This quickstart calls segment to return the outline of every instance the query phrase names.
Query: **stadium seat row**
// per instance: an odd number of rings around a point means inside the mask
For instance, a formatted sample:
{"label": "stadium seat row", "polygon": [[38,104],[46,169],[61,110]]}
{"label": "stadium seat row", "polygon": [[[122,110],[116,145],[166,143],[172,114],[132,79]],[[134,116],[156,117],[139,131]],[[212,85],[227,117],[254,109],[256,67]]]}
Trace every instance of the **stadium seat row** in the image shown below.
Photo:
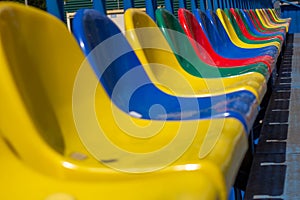
{"label": "stadium seat row", "polygon": [[204,199],[226,199],[248,147],[248,136],[259,110],[259,106],[266,91],[269,77],[273,73],[289,27],[290,19],[280,19],[272,9],[247,10],[231,9],[204,12],[199,10],[190,11],[179,8],[178,19],[163,7],[156,10],[156,22],[143,12],[133,8],[127,9],[124,15],[126,32],[122,33],[116,25],[106,16],[93,9],[82,9],[77,12],[73,21],[73,34],[69,32],[64,24],[54,17],[40,10],[14,3],[0,2],[0,111],[0,175],[1,199],[45,199],[49,200],[70,199]]}

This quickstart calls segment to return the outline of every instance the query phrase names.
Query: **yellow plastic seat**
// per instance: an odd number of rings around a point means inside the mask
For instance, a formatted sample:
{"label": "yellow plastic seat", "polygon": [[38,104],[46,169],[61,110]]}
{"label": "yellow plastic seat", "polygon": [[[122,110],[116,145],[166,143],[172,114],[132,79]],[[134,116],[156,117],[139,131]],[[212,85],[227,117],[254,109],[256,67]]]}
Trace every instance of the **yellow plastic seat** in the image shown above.
{"label": "yellow plastic seat", "polygon": [[[261,74],[256,72],[250,72],[234,76],[219,78],[200,78],[192,75],[187,72],[181,67],[168,43],[160,30],[151,18],[141,11],[134,9],[127,9],[124,16],[125,22],[126,37],[133,48],[140,61],[143,65],[145,70],[153,83],[163,83],[161,84],[167,87],[156,86],[168,93],[172,93],[180,96],[197,95],[201,96],[222,94],[235,91],[244,90],[248,90],[255,94],[257,98],[260,102],[266,91],[266,83],[267,79]],[[155,65],[149,65],[149,63],[155,63],[163,66],[167,66],[172,69],[168,71],[163,67],[155,67]],[[176,75],[178,76],[179,73],[185,81],[181,81]],[[190,86],[192,90],[195,93],[191,93]],[[170,73],[172,70],[176,72]],[[218,69],[216,66],[216,72]]]}
{"label": "yellow plastic seat", "polygon": [[274,44],[272,42],[265,44],[250,44],[246,43],[241,40],[240,40],[233,27],[231,23],[226,15],[222,9],[217,9],[216,12],[228,35],[233,43],[238,46],[244,48],[255,48],[266,47],[272,45],[272,44],[275,46],[277,47],[279,53],[281,50],[281,48],[279,48],[277,43],[274,43]]}
{"label": "yellow plastic seat", "polygon": [[63,23],[54,17],[40,10],[18,4],[1,2],[0,7],[0,111],[0,175],[1,199],[23,199],[38,200],[77,199],[81,200],[100,199],[147,199],[174,199],[178,198],[197,199],[226,199],[228,191],[233,184],[237,171],[247,149],[247,137],[242,124],[235,118],[180,121],[153,121],[138,119],[123,112],[112,103],[88,63],[84,61],[84,56],[76,42]]}
{"label": "yellow plastic seat", "polygon": [[[221,175],[214,165],[204,162],[198,165],[183,165],[176,168],[169,168],[159,173],[150,173],[142,175],[130,175],[123,173],[111,173],[104,171],[102,177],[97,180],[72,180],[65,178],[59,178],[43,174],[33,170],[29,167],[19,158],[5,141],[1,137],[0,142],[0,148],[1,154],[0,158],[1,164],[0,168],[1,172],[1,193],[0,197],[3,199],[10,199],[14,200],[18,199],[43,200],[69,200],[78,199],[82,200],[101,199],[110,199],[114,200],[125,199],[143,199],[147,200],[160,199],[176,199],[179,197],[191,199],[226,199],[226,194],[220,194],[224,189],[221,181],[214,182],[214,180],[222,179]],[[114,177],[118,174],[119,181]]]}

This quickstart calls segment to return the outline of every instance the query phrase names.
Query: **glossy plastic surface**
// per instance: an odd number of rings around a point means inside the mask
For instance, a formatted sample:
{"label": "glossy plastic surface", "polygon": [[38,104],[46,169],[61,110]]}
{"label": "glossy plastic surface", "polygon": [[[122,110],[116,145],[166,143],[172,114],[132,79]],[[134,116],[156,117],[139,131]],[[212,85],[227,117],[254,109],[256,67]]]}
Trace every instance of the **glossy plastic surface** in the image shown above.
{"label": "glossy plastic surface", "polygon": [[278,34],[273,35],[269,35],[260,33],[255,30],[257,29],[251,29],[249,25],[252,24],[243,19],[243,17],[240,13],[238,9],[235,9],[231,8],[230,11],[231,13],[235,18],[244,35],[248,35],[246,36],[250,39],[257,40],[266,40],[271,41],[269,40],[280,42],[278,43],[282,44],[284,37],[281,35],[276,35]]}
{"label": "glossy plastic surface", "polygon": [[284,18],[284,19],[279,17],[274,9],[267,9],[272,15],[275,19],[276,21],[281,23],[281,22],[285,23],[286,22],[291,23],[289,22],[293,19],[289,18]]}
{"label": "glossy plastic surface", "polygon": [[[187,94],[188,88],[185,88],[183,83],[176,77],[169,73],[165,73],[163,68],[152,68],[148,63],[158,63],[169,67],[181,76],[188,82],[195,92],[195,94],[206,94],[213,95],[242,90],[248,90],[255,94],[259,100],[265,92],[265,85],[268,74],[268,70],[265,68],[260,68],[265,71],[264,75],[256,72],[251,72],[235,76],[230,76],[221,78],[221,69],[224,70],[227,68],[211,68],[211,70],[218,70],[215,75],[219,74],[218,78],[204,78],[209,68],[202,64],[198,66],[192,64],[194,63],[199,62],[199,58],[195,56],[185,54],[191,50],[175,48],[183,52],[177,52],[178,55],[184,55],[184,58],[192,63],[186,66],[181,66],[161,31],[157,26],[154,21],[142,12],[132,9],[130,9],[125,12],[126,36],[147,73],[152,81],[162,83],[172,90],[175,94],[180,95]],[[184,40],[190,41],[184,34],[176,34],[178,41],[185,43]],[[202,72],[197,74],[188,69],[188,67],[197,67],[196,72]],[[146,30],[151,30],[151,35],[147,34]],[[156,44],[155,48],[148,48],[154,44]]]}
{"label": "glossy plastic surface", "polygon": [[256,34],[260,35],[266,35],[270,36],[281,35],[283,39],[284,37],[285,39],[286,32],[275,31],[271,31],[263,30],[259,28],[248,14],[244,10],[240,9],[238,11],[243,21],[247,24],[248,28],[255,32]]}
{"label": "glossy plastic surface", "polygon": [[274,31],[279,31],[285,33],[286,31],[287,30],[283,27],[277,28],[279,27],[266,27],[265,23],[264,25],[263,23],[258,17],[255,11],[253,10],[250,10],[246,11],[252,18],[255,22],[256,24],[260,29],[273,32]]}
{"label": "glossy plastic surface", "polygon": [[230,9],[224,9],[224,11],[233,27],[235,31],[238,35],[239,38],[243,41],[247,43],[254,44],[266,44],[270,46],[276,46],[280,52],[281,48],[281,44],[280,42],[275,40],[276,39],[264,40],[253,40],[255,39],[251,37],[250,34],[244,34],[243,31],[242,27],[240,27],[237,21],[239,20],[233,15],[232,14],[229,10]]}
{"label": "glossy plastic surface", "polygon": [[[226,194],[232,184],[247,147],[247,137],[242,124],[233,118],[205,120],[173,121],[150,121],[131,117],[116,107],[112,102],[88,63],[84,61],[84,56],[76,42],[63,23],[43,11],[17,4],[7,3],[0,3],[0,42],[0,92],[1,96],[0,105],[0,152],[1,199],[29,199],[33,200],[48,199],[146,199],[172,199],[183,196],[193,199],[226,199]],[[93,120],[97,122],[110,141],[125,151],[140,154],[155,152],[170,142],[181,131],[185,132],[170,151],[154,157],[153,162],[140,162],[115,152],[115,148],[103,145],[88,146],[87,152],[87,139],[93,142],[98,141],[101,134],[91,126]],[[146,171],[158,167],[173,154],[194,132],[196,138],[188,145],[184,154],[162,170],[150,173],[123,173],[122,170],[133,172],[138,169]],[[149,138],[133,137],[128,135],[127,125],[133,122],[141,134],[158,133]],[[215,132],[216,127],[220,127],[220,135],[214,146],[206,146],[209,142],[205,139]],[[91,148],[97,148],[101,152],[106,152],[106,156],[100,157],[90,153]],[[96,119],[87,116],[87,108],[91,107]],[[79,132],[80,123],[88,128],[83,134]],[[88,95],[90,90],[88,86],[92,86],[92,101]],[[78,108],[81,114],[75,113]],[[100,134],[91,135],[95,131]],[[79,84],[82,77],[83,85]],[[82,87],[81,91],[76,87]]]}
{"label": "glossy plastic surface", "polygon": [[[93,10],[79,10],[76,15],[74,19],[74,28],[73,26],[74,33],[78,41],[81,45],[81,47],[87,55],[88,60],[92,63],[92,65],[103,85],[108,83],[103,83],[110,81],[104,77],[103,77],[98,72],[101,71],[102,64],[102,60],[106,57],[105,52],[97,50],[101,45],[111,39],[116,40],[114,44],[121,48],[128,44],[120,31],[115,24],[111,21],[107,17],[100,14]],[[127,84],[129,85],[135,83],[133,79],[140,78],[145,78],[145,74],[139,73],[138,68],[142,69],[141,65],[136,63],[138,61],[133,51],[128,51],[130,52],[123,54],[125,55],[116,59],[123,62],[115,62],[111,63],[105,71],[110,70],[110,68],[115,68],[115,70],[111,70],[116,74],[111,74],[112,76],[115,75],[118,77],[117,73],[122,73],[123,67],[125,71],[128,68],[134,67],[134,76],[130,79],[132,82]],[[144,105],[147,98],[153,98],[154,96],[157,101],[161,101],[167,96],[161,96],[159,90],[155,93],[148,89],[141,88],[145,90],[141,91],[142,95],[146,96],[145,99],[140,99]],[[117,52],[114,45],[113,46],[109,45],[109,48],[104,48],[108,53],[112,55],[116,54]],[[227,102],[218,101],[220,97],[215,96],[211,97],[211,101],[217,104],[222,104]],[[244,101],[241,99],[243,92],[239,92],[235,93],[241,98],[238,101]],[[207,98],[198,98],[199,102],[204,104],[206,103],[201,101]],[[168,102],[172,105],[172,99],[168,98]],[[151,81],[146,80],[147,84],[151,86]],[[132,96],[130,101],[134,101],[134,96]],[[235,101],[231,101],[228,99],[230,103],[237,102]],[[183,108],[185,103],[181,101]],[[214,116],[210,120],[215,121]],[[165,121],[166,125],[167,124],[172,122]],[[177,98],[180,103],[180,97],[177,97]],[[225,96],[230,96],[233,94],[228,94]],[[127,13],[132,9],[130,9],[125,12]],[[189,106],[191,102],[187,102]],[[126,46],[127,49],[131,47]],[[253,108],[256,106],[252,104]],[[121,37],[118,39],[115,37]],[[232,115],[228,113],[227,114]]]}
{"label": "glossy plastic surface", "polygon": [[231,55],[231,53],[229,52],[233,51],[236,54],[240,54],[240,56],[244,56],[245,58],[249,58],[259,56],[266,56],[264,55],[271,56],[275,61],[277,57],[277,50],[272,47],[268,47],[254,48],[253,49],[249,48],[242,48],[234,44],[231,40],[220,20],[216,13],[211,10],[206,10],[206,14],[209,18],[211,22],[218,32],[221,40],[223,42],[226,47],[226,49],[230,49],[230,51],[225,51],[221,53],[228,55],[227,54]]}
{"label": "glossy plastic surface", "polygon": [[288,31],[289,24],[287,23],[281,24],[277,24],[273,23],[269,20],[268,16],[263,13],[261,9],[256,9],[255,11],[258,17],[261,21],[266,27],[275,28],[284,28],[286,31],[287,33]]}
{"label": "glossy plastic surface", "polygon": [[[251,116],[243,116],[242,112],[249,113],[240,109],[246,109],[242,103],[249,104],[248,110],[255,103],[251,97],[251,93],[236,92],[225,95],[209,97],[200,97],[196,98],[194,92],[190,90],[190,94],[185,97],[181,97],[175,96],[165,93],[157,88],[155,84],[152,83],[125,37],[123,35],[113,22],[106,17],[99,15],[96,11],[90,10],[79,10],[74,21],[74,34],[85,53],[92,64],[94,70],[112,101],[116,105],[122,110],[127,113],[138,113],[142,119],[169,120],[180,120],[234,116],[241,120],[247,129],[251,122],[246,120]],[[222,102],[222,105],[226,105],[226,113],[216,111],[218,108],[211,102]],[[110,55],[116,58],[107,67],[100,61]],[[113,41],[110,44],[109,50],[106,48],[98,50],[102,43],[109,39]],[[238,109],[234,109],[231,105],[226,103],[234,99],[239,99],[236,103],[240,102],[241,106],[235,105]],[[157,105],[163,106],[163,110],[157,109],[153,109]],[[125,53],[121,56],[117,57],[119,50]],[[96,53],[90,54],[94,48]],[[175,80],[180,82],[180,79]]]}
{"label": "glossy plastic surface", "polygon": [[[238,56],[242,53],[237,53],[233,51],[228,51],[226,43],[222,41],[218,32],[204,12],[197,10],[195,12],[195,16],[190,12],[184,9],[180,9],[178,12],[179,20],[183,27],[186,32],[186,34],[202,46],[203,46],[205,50],[209,52],[211,57],[213,58],[216,63],[220,63],[224,65],[223,63],[228,63],[225,65],[232,66],[241,65],[260,64],[264,64],[268,67],[270,72],[272,71],[272,66],[274,62],[273,58],[268,56],[260,57],[258,56],[250,59],[246,59]],[[199,45],[194,45],[196,51],[200,52]]]}
{"label": "glossy plastic surface", "polygon": [[290,24],[290,18],[289,18],[285,20],[280,20],[277,18],[276,18],[274,14],[271,10],[272,9],[262,9],[261,11],[265,14],[272,23],[279,24],[285,24],[289,26]]}
{"label": "glossy plastic surface", "polygon": [[[198,58],[202,59],[192,64],[196,66],[200,66],[204,64],[201,60],[208,64],[214,66],[220,67],[219,71],[220,70],[225,67],[229,67],[232,71],[231,75],[232,74],[239,74],[244,73],[249,71],[260,72],[259,68],[270,68],[270,63],[266,61],[262,61],[246,59],[228,59],[223,57],[216,53],[211,45],[209,40],[195,18],[190,12],[185,9],[179,9],[178,11],[179,23],[176,17],[166,10],[162,8],[156,10],[157,25],[158,24],[174,52],[184,52],[192,58]],[[181,33],[185,36],[185,33],[191,40],[186,39],[186,40],[176,38],[176,37],[172,32]],[[187,65],[184,59],[177,57],[182,67],[183,66]],[[209,67],[208,65],[203,67]]]}
{"label": "glossy plastic surface", "polygon": [[260,43],[254,43],[256,44],[244,42],[238,35],[234,28],[229,19],[222,9],[218,9],[215,11],[224,27],[232,42],[236,45],[243,48],[255,48],[268,47],[273,49],[279,53],[281,49],[277,47],[277,44],[272,45],[268,44]]}

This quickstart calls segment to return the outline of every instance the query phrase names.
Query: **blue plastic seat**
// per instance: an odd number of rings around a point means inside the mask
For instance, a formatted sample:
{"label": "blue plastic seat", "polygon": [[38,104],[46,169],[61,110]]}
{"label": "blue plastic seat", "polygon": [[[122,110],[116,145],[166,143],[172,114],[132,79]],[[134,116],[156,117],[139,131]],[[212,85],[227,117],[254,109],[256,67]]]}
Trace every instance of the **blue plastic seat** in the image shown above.
{"label": "blue plastic seat", "polygon": [[[138,59],[128,42],[119,29],[109,18],[92,9],[82,9],[77,12],[73,22],[73,28],[74,34],[77,40],[87,57],[100,81],[113,102],[122,110],[127,113],[137,113],[142,119],[167,120],[183,120],[213,118],[217,118],[234,117],[241,121],[248,132],[257,113],[257,99],[250,91],[239,91],[211,97],[179,97],[164,93],[155,86],[150,80]],[[157,104],[165,109],[154,109]],[[109,59],[115,57],[112,62],[108,62]]]}
{"label": "blue plastic seat", "polygon": [[222,42],[225,47],[224,49],[230,49],[230,51],[223,51],[224,55],[231,54],[234,52],[234,54],[240,54],[244,56],[244,58],[251,58],[257,56],[261,56],[268,55],[274,58],[275,59],[277,59],[278,53],[277,48],[272,46],[265,47],[252,49],[241,48],[232,43],[220,20],[216,14],[211,10],[206,10],[206,14],[218,32]]}

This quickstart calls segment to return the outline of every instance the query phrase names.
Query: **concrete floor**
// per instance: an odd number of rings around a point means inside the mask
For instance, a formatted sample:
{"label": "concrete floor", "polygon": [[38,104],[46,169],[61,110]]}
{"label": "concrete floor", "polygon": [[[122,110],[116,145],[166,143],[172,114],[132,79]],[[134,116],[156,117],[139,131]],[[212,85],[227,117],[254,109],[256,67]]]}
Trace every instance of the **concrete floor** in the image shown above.
{"label": "concrete floor", "polygon": [[291,85],[291,90],[289,120],[289,125],[287,138],[286,155],[286,175],[284,187],[284,194],[282,195],[284,199],[291,199],[300,200],[300,34],[294,34],[293,52],[292,63],[292,71],[291,76],[292,80]]}
{"label": "concrete floor", "polygon": [[300,200],[300,34],[293,34],[293,41],[288,44],[291,47],[281,65],[278,77],[273,91],[270,100],[262,128],[259,142],[257,146],[247,187],[245,197],[246,200],[259,199],[294,200]]}

